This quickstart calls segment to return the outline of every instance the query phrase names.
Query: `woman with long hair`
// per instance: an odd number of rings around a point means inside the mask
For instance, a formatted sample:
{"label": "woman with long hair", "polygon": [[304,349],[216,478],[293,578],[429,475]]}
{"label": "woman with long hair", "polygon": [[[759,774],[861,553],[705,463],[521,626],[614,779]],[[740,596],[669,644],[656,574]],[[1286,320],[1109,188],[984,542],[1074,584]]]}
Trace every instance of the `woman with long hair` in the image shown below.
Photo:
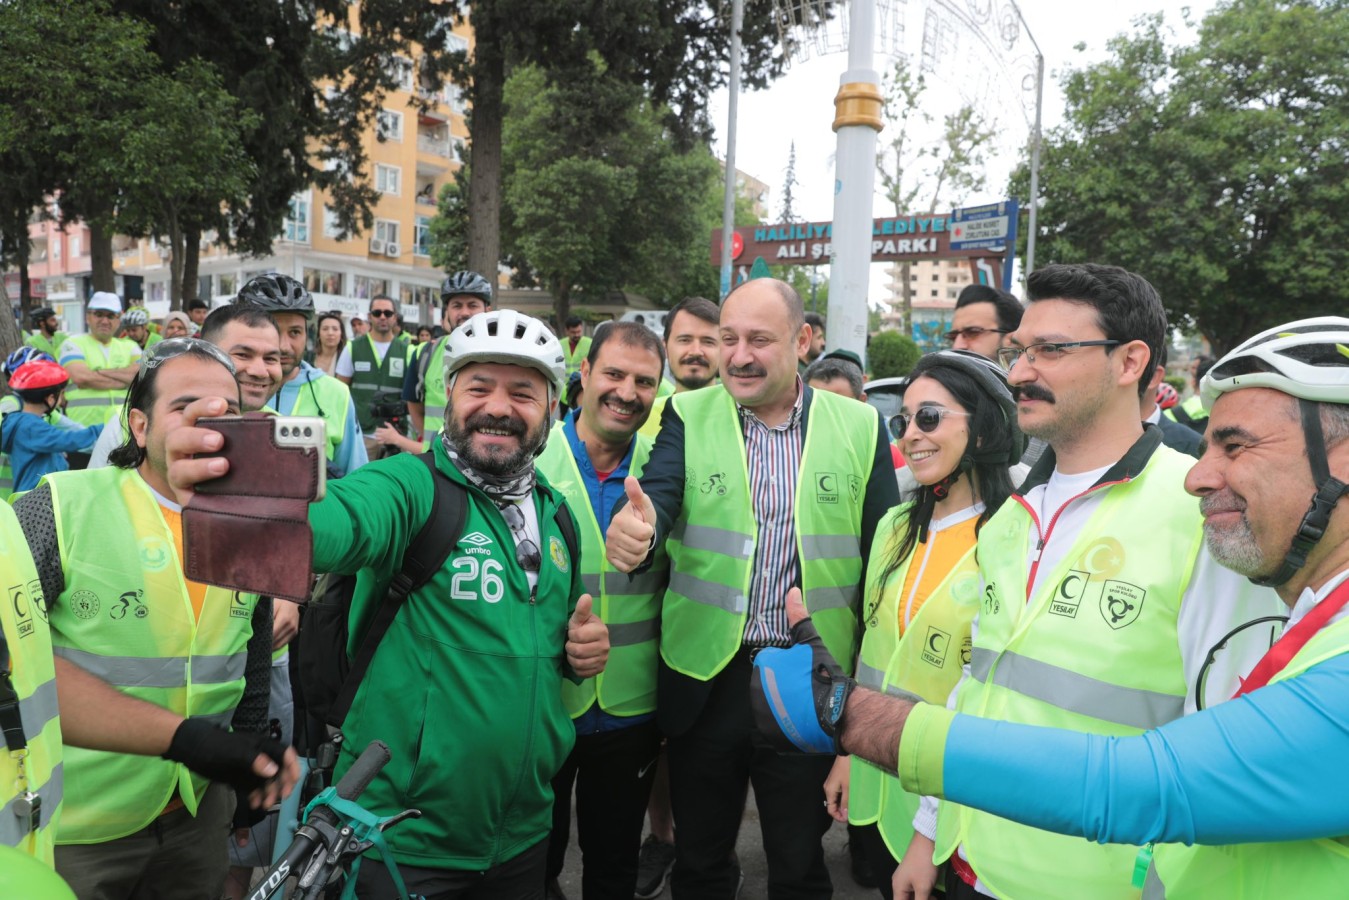
{"label": "woman with long hair", "polygon": [[[981,587],[974,551],[978,532],[1012,494],[1014,467],[1024,450],[1025,440],[1017,425],[1015,404],[1004,373],[995,363],[971,351],[945,350],[924,356],[910,374],[900,413],[891,420],[907,465],[918,486],[915,499],[894,508],[878,526],[869,559],[863,605],[864,629],[856,680],[876,690],[915,696],[943,705],[958,682],[971,648],[971,623],[978,608]],[[840,757],[825,784],[826,804],[833,818],[853,824],[853,839],[860,837],[873,876],[884,897],[894,897],[891,878],[909,846],[920,798],[902,790],[898,779],[863,761]]]}
{"label": "woman with long hair", "polygon": [[336,364],[347,342],[342,316],[339,311],[327,311],[319,314],[317,318],[317,340],[313,355],[312,365],[322,370],[331,376],[335,375]]}

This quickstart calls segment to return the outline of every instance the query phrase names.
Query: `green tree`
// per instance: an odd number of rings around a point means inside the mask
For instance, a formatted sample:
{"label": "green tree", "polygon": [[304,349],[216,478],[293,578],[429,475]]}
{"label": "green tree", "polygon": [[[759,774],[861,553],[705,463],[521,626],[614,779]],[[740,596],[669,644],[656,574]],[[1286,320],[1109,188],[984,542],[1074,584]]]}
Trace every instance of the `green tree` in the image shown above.
{"label": "green tree", "polygon": [[922,357],[922,351],[910,336],[896,331],[882,331],[872,337],[867,349],[867,357],[872,378],[900,377],[908,374]]}
{"label": "green tree", "polygon": [[[967,103],[944,115],[937,142],[929,142],[933,116],[924,109],[925,76],[915,73],[902,58],[883,76],[882,91],[885,105],[886,135],[877,152],[877,172],[885,198],[892,204],[896,217],[924,209],[931,216],[943,202],[958,205],[966,196],[984,187],[984,156],[996,132],[973,105]],[[912,297],[909,262],[899,264],[903,329],[906,334],[912,332]]]}
{"label": "green tree", "polygon": [[[1259,330],[1293,318],[1341,311],[1349,298],[1343,274],[1349,264],[1349,221],[1343,214],[1349,199],[1349,72],[1342,63],[1349,40],[1349,5],[1298,0],[1233,0],[1216,8],[1200,23],[1192,45],[1173,46],[1159,16],[1142,21],[1134,33],[1113,39],[1109,60],[1069,73],[1063,81],[1067,105],[1064,125],[1050,134],[1042,152],[1043,195],[1036,257],[1045,262],[1097,261],[1117,264],[1144,275],[1158,288],[1173,325],[1201,332],[1219,354]],[[1028,176],[1023,166],[1013,177],[1013,189],[1023,188]]]}
{"label": "green tree", "polygon": [[[566,87],[579,72],[584,82],[592,53],[598,53],[612,81],[643,87],[654,109],[660,109],[666,132],[679,150],[686,151],[707,140],[713,128],[707,114],[707,99],[727,80],[730,37],[724,4],[707,0],[552,0],[481,0],[472,5],[475,44],[473,54],[452,61],[456,82],[471,85],[470,164],[476,174],[462,191],[470,211],[467,264],[478,271],[494,271],[502,256],[504,152],[504,87],[515,68],[531,64],[545,65],[549,82]],[[749,89],[760,89],[781,73],[786,61],[779,43],[773,0],[746,0],[742,33],[743,59],[742,83]],[[833,16],[833,3],[825,3],[825,16]]]}
{"label": "green tree", "polygon": [[790,223],[800,221],[800,217],[797,213],[794,206],[794,188],[800,186],[795,173],[796,162],[795,145],[794,140],[790,143],[788,163],[784,173],[783,186],[781,192],[781,203],[777,221],[781,223]]}
{"label": "green tree", "polygon": [[[553,294],[558,321],[567,317],[573,296],[599,298],[622,287],[667,303],[716,280],[706,258],[713,211],[711,202],[718,180],[718,166],[704,146],[682,153],[670,136],[663,111],[651,104],[641,87],[608,77],[603,61],[592,54],[590,71],[575,70],[566,84],[550,83],[541,67],[518,67],[508,83],[505,96],[503,243],[518,284],[545,287]],[[472,263],[472,245],[461,230],[479,172],[474,167],[462,180],[442,191],[437,219],[432,223],[432,261],[448,267]]]}

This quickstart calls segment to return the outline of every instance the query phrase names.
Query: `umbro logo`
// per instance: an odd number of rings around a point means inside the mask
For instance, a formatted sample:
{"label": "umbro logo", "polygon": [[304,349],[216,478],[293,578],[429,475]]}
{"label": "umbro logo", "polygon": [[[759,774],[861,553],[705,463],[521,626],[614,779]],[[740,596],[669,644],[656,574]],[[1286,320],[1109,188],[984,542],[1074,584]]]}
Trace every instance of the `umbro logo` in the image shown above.
{"label": "umbro logo", "polygon": [[473,545],[477,547],[481,547],[492,542],[492,538],[480,532],[474,532],[463,537],[461,540],[465,543]]}

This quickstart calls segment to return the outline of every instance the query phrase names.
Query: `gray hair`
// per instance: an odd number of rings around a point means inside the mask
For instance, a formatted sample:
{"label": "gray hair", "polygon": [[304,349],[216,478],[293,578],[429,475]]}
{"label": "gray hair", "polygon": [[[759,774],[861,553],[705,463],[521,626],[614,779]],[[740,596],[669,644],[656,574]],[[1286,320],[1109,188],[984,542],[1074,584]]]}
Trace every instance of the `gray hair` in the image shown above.
{"label": "gray hair", "polygon": [[847,379],[854,398],[860,400],[863,392],[863,375],[860,369],[851,362],[837,357],[827,358],[822,357],[809,365],[802,376],[807,385],[816,380],[826,384],[838,378]]}

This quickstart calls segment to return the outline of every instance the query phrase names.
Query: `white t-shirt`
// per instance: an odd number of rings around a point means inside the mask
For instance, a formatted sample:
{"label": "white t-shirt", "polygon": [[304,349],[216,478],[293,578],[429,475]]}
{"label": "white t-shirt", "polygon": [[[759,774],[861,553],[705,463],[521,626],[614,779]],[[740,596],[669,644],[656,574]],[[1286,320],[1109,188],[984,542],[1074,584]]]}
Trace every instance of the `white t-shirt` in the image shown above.
{"label": "white t-shirt", "polygon": [[[353,342],[348,342],[343,348],[336,362],[334,374],[341,377],[353,378],[355,370],[351,355],[351,347]],[[369,335],[376,359],[381,364],[394,338],[381,343],[372,333]]]}

